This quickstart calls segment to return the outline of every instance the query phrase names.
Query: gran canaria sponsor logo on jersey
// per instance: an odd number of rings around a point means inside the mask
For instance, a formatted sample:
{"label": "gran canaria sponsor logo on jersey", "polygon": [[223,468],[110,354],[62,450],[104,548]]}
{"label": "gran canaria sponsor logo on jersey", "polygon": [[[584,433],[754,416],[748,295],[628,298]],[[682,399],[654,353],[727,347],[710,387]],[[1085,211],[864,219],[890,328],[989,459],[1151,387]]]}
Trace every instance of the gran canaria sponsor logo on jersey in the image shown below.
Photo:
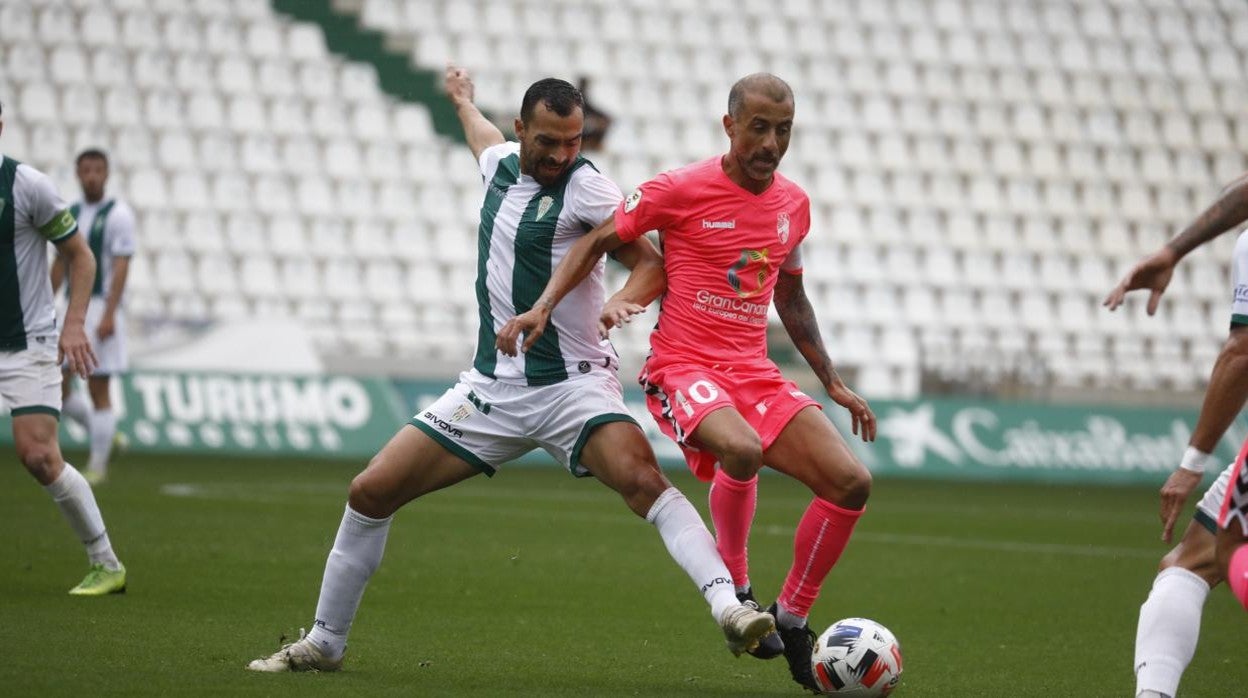
{"label": "gran canaria sponsor logo on jersey", "polygon": [[706,290],[702,289],[696,292],[693,308],[698,311],[707,313],[728,319],[745,323],[765,326],[767,322],[768,305],[753,303],[743,299],[721,296]]}

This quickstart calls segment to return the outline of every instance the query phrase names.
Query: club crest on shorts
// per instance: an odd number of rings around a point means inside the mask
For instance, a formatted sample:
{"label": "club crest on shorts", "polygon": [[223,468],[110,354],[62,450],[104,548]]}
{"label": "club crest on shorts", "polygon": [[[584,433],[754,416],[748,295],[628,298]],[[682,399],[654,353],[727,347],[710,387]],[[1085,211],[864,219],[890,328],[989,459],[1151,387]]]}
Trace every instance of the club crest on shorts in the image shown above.
{"label": "club crest on shorts", "polygon": [[786,244],[789,237],[790,227],[790,219],[787,212],[781,212],[778,214],[777,225],[777,230],[778,236],[782,244]]}
{"label": "club crest on shorts", "polygon": [[471,413],[470,405],[466,404],[460,404],[452,414],[450,420],[452,422],[457,422],[467,418]]}
{"label": "club crest on shorts", "polygon": [[539,201],[535,219],[539,221],[549,212],[554,202],[553,197],[549,196],[543,196]]}
{"label": "club crest on shorts", "polygon": [[624,206],[624,212],[628,213],[634,210],[641,200],[643,195],[641,189],[639,188],[634,190],[626,200]]}

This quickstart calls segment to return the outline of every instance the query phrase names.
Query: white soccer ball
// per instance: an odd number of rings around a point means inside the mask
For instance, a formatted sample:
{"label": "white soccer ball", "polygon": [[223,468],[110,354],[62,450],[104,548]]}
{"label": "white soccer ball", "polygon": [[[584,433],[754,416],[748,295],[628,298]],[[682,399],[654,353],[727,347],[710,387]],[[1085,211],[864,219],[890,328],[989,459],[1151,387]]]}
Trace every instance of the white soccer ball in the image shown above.
{"label": "white soccer ball", "polygon": [[848,618],[836,622],[818,637],[812,655],[812,671],[822,693],[828,695],[871,698],[888,696],[899,682],[903,664],[900,646],[895,637],[887,628],[872,620],[861,618]]}

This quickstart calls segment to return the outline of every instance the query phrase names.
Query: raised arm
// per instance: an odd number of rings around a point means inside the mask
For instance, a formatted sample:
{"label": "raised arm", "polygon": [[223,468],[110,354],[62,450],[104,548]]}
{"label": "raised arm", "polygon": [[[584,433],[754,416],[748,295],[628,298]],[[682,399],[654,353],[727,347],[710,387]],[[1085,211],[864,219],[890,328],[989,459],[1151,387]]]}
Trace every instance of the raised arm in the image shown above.
{"label": "raised arm", "polygon": [[1160,299],[1172,277],[1174,268],[1180,260],[1192,250],[1248,220],[1248,174],[1244,174],[1225,187],[1218,198],[1182,231],[1157,251],[1138,262],[1109,294],[1103,304],[1112,311],[1122,304],[1127,293],[1134,290],[1146,289],[1151,292],[1146,308],[1147,314],[1152,315],[1156,312]]}
{"label": "raised arm", "polygon": [[496,338],[496,348],[506,355],[515,357],[517,341],[523,333],[525,339],[521,349],[527,352],[543,333],[552,311],[568,292],[588,276],[602,255],[620,248],[625,244],[617,234],[612,216],[583,236],[574,243],[560,262],[543,292],[531,309],[510,319],[498,332]]}
{"label": "raised arm", "polygon": [[479,161],[481,153],[487,148],[505,141],[502,132],[480,112],[474,103],[474,88],[469,75],[465,69],[448,64],[445,72],[444,83],[445,88],[463,128],[467,143],[475,159]]}
{"label": "raised arm", "polygon": [[65,260],[70,287],[69,301],[58,345],[58,361],[66,359],[70,371],[84,378],[89,376],[97,362],[85,332],[85,317],[96,272],[96,261],[82,234],[74,233],[56,241],[58,256]]}
{"label": "raised arm", "polygon": [[847,387],[837,373],[825,348],[817,323],[814,310],[804,290],[803,279],[801,273],[789,273],[781,271],[778,276],[774,294],[774,305],[789,336],[831,398],[851,412],[853,433],[861,436],[864,441],[874,441],[876,434],[876,419],[867,402]]}

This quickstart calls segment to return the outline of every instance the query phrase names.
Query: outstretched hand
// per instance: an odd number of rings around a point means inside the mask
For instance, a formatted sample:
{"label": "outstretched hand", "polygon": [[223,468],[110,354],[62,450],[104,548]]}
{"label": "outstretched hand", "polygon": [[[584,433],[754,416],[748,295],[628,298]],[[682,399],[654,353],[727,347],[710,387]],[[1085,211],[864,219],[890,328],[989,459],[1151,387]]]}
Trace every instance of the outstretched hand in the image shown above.
{"label": "outstretched hand", "polygon": [[864,442],[873,442],[876,437],[877,422],[874,414],[866,401],[851,390],[842,382],[838,382],[828,389],[829,397],[835,402],[848,410],[851,414],[853,434],[860,436]]}
{"label": "outstretched hand", "polygon": [[604,304],[598,326],[599,335],[603,340],[608,339],[610,330],[615,327],[631,322],[632,317],[645,312],[645,306],[629,301],[610,299]]}
{"label": "outstretched hand", "polygon": [[1154,315],[1159,305],[1160,300],[1172,277],[1175,266],[1178,261],[1178,254],[1167,245],[1157,252],[1145,258],[1136,264],[1104,300],[1103,305],[1112,311],[1119,307],[1123,302],[1127,293],[1134,290],[1146,289],[1151,290],[1146,309],[1148,315]]}
{"label": "outstretched hand", "polygon": [[517,346],[521,337],[525,338],[519,350],[527,353],[543,334],[549,318],[549,311],[535,307],[510,319],[498,332],[496,336],[496,349],[505,355],[513,357],[517,356]]}
{"label": "outstretched hand", "polygon": [[1174,526],[1188,498],[1202,480],[1202,474],[1180,468],[1171,474],[1160,490],[1161,499],[1160,504],[1160,516],[1163,526],[1162,540],[1168,543],[1172,541]]}

